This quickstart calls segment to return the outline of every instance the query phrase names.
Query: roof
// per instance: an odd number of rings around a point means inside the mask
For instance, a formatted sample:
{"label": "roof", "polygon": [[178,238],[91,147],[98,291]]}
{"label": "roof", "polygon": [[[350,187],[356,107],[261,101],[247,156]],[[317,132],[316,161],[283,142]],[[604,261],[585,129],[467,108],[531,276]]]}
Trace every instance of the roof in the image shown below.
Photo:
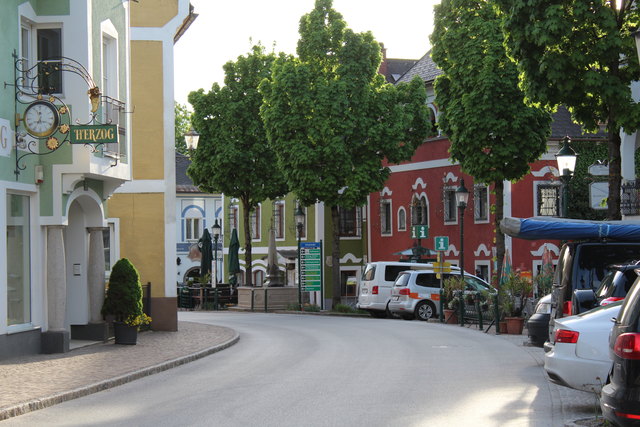
{"label": "roof", "polygon": [[400,79],[398,79],[398,83],[403,82],[408,83],[416,76],[418,76],[427,83],[433,82],[442,72],[431,58],[431,51],[428,51],[423,57],[416,62],[414,66],[404,73]]}
{"label": "roof", "polygon": [[198,187],[194,185],[192,181],[188,176],[186,172],[191,162],[190,158],[187,156],[176,152],[175,164],[176,172],[176,193],[202,193]]}
{"label": "roof", "polygon": [[402,59],[386,58],[386,71],[384,74],[386,79],[388,83],[394,83],[418,62],[414,59]]}

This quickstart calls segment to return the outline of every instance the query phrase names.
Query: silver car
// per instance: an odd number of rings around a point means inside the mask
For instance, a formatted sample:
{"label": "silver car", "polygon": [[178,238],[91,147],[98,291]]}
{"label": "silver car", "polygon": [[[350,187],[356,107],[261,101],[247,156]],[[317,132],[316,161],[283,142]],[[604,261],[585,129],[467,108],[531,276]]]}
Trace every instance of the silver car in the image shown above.
{"label": "silver car", "polygon": [[[417,319],[422,320],[427,320],[438,315],[440,296],[440,280],[433,270],[417,270],[415,271],[405,271],[399,274],[391,290],[391,298],[389,304],[389,311],[407,320]],[[466,291],[495,291],[490,285],[478,277],[467,274],[465,273]],[[446,272],[442,280],[445,280],[452,275]]]}

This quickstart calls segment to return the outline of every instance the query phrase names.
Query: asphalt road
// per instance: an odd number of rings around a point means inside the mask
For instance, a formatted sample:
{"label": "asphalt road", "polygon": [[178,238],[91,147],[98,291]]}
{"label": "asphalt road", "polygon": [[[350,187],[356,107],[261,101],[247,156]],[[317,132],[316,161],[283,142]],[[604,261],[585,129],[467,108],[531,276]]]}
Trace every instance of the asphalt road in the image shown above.
{"label": "asphalt road", "polygon": [[192,363],[121,386],[2,422],[6,426],[328,426],[563,426],[562,412],[553,386],[548,383],[538,363],[524,348],[504,339],[458,326],[396,320],[277,314],[219,312],[180,312],[180,319],[232,327],[240,333],[240,341],[230,348]]}

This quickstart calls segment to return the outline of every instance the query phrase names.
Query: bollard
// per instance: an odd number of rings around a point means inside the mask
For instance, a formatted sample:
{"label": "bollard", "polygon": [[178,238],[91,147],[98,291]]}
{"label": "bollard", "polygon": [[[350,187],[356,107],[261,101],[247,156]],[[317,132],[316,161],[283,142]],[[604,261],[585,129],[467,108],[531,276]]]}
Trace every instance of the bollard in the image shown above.
{"label": "bollard", "polygon": [[255,311],[254,310],[254,305],[255,303],[254,296],[255,298],[254,289],[251,289],[251,312]]}
{"label": "bollard", "polygon": [[460,310],[459,308],[460,316],[460,326],[464,326],[464,320],[465,308],[464,303],[465,305],[464,296],[464,292],[465,291],[461,290],[458,295],[459,300],[459,304]]}
{"label": "bollard", "polygon": [[494,302],[494,323],[496,334],[496,335],[500,335],[500,331],[499,324],[500,318],[499,299],[499,295],[500,291],[498,288],[498,292],[494,295],[493,294]]}
{"label": "bollard", "polygon": [[214,306],[214,310],[219,310],[219,297],[218,292],[219,292],[218,288],[214,288],[214,303],[213,301]]}
{"label": "bollard", "polygon": [[476,292],[475,298],[477,314],[478,316],[479,329],[482,330],[483,328],[483,320],[481,303],[480,298],[480,293]]}
{"label": "bollard", "polygon": [[440,296],[439,301],[439,321],[442,323],[444,323],[444,306],[443,295],[443,291],[442,286],[439,291]]}
{"label": "bollard", "polygon": [[268,290],[265,286],[264,293],[264,311],[267,312],[268,310],[268,303],[267,292]]}

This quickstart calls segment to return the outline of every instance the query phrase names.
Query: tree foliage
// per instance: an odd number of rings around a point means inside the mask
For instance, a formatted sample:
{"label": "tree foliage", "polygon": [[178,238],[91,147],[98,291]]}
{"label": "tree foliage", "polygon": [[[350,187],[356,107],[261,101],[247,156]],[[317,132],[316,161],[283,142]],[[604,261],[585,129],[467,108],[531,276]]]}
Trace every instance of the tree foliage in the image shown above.
{"label": "tree foliage", "polygon": [[196,129],[201,135],[199,145],[192,158],[192,162],[187,172],[197,186],[208,192],[221,191],[227,196],[240,199],[243,209],[243,217],[247,284],[251,286],[251,232],[249,219],[251,212],[260,202],[281,196],[287,192],[287,186],[283,176],[277,166],[276,158],[267,141],[264,127],[259,112],[263,99],[257,88],[261,81],[270,77],[271,67],[276,57],[273,53],[267,54],[262,46],[254,46],[251,52],[225,64],[225,87],[220,87],[216,82],[207,94],[202,89],[189,93],[189,101],[194,107],[193,123]]}
{"label": "tree foliage", "polygon": [[506,16],[505,27],[509,49],[524,76],[522,85],[528,97],[549,106],[564,104],[569,108],[574,119],[587,130],[594,131],[602,124],[606,124],[609,142],[609,182],[608,215],[610,219],[620,219],[620,183],[621,179],[620,138],[621,127],[631,134],[640,126],[640,107],[632,100],[630,83],[638,78],[640,71],[632,33],[640,25],[640,11],[634,2],[621,0],[603,1],[568,0],[529,0],[525,2],[515,2],[508,0],[495,0]]}
{"label": "tree foliage", "polygon": [[143,316],[142,287],[139,278],[139,273],[130,261],[126,258],[122,258],[114,264],[109,279],[107,291],[101,312],[103,316],[113,315],[116,321],[131,323],[135,323],[137,319]]}
{"label": "tree foliage", "polygon": [[184,135],[191,129],[191,118],[192,114],[186,105],[175,102],[174,104],[175,118],[175,144],[176,152],[186,155],[188,155],[188,151],[184,137]]}
{"label": "tree foliage", "polygon": [[546,141],[550,131],[551,116],[548,112],[525,104],[524,95],[518,86],[518,72],[515,62],[506,55],[500,17],[492,4],[485,0],[443,0],[440,5],[435,6],[435,27],[431,38],[433,46],[432,57],[443,72],[435,81],[436,98],[440,111],[438,124],[451,141],[450,152],[451,158],[459,162],[463,171],[473,176],[474,180],[493,185],[496,195],[496,218],[498,272],[504,252],[504,238],[498,226],[503,216],[503,180],[519,180],[529,172],[529,163],[538,159],[546,150]]}
{"label": "tree foliage", "polygon": [[409,84],[396,87],[386,84],[378,70],[381,60],[380,46],[370,32],[355,33],[348,28],[340,13],[332,8],[332,0],[316,0],[314,9],[300,19],[297,58],[279,58],[274,64],[272,80],[263,82],[261,89],[265,99],[261,112],[264,119],[268,137],[291,189],[305,206],[320,201],[332,208],[333,236],[333,294],[334,302],[340,298],[339,262],[338,206],[348,208],[364,204],[370,193],[381,189],[389,174],[389,169],[381,165],[386,157],[392,164],[409,158],[427,134],[428,116],[425,101],[426,95],[423,82],[417,79]]}

